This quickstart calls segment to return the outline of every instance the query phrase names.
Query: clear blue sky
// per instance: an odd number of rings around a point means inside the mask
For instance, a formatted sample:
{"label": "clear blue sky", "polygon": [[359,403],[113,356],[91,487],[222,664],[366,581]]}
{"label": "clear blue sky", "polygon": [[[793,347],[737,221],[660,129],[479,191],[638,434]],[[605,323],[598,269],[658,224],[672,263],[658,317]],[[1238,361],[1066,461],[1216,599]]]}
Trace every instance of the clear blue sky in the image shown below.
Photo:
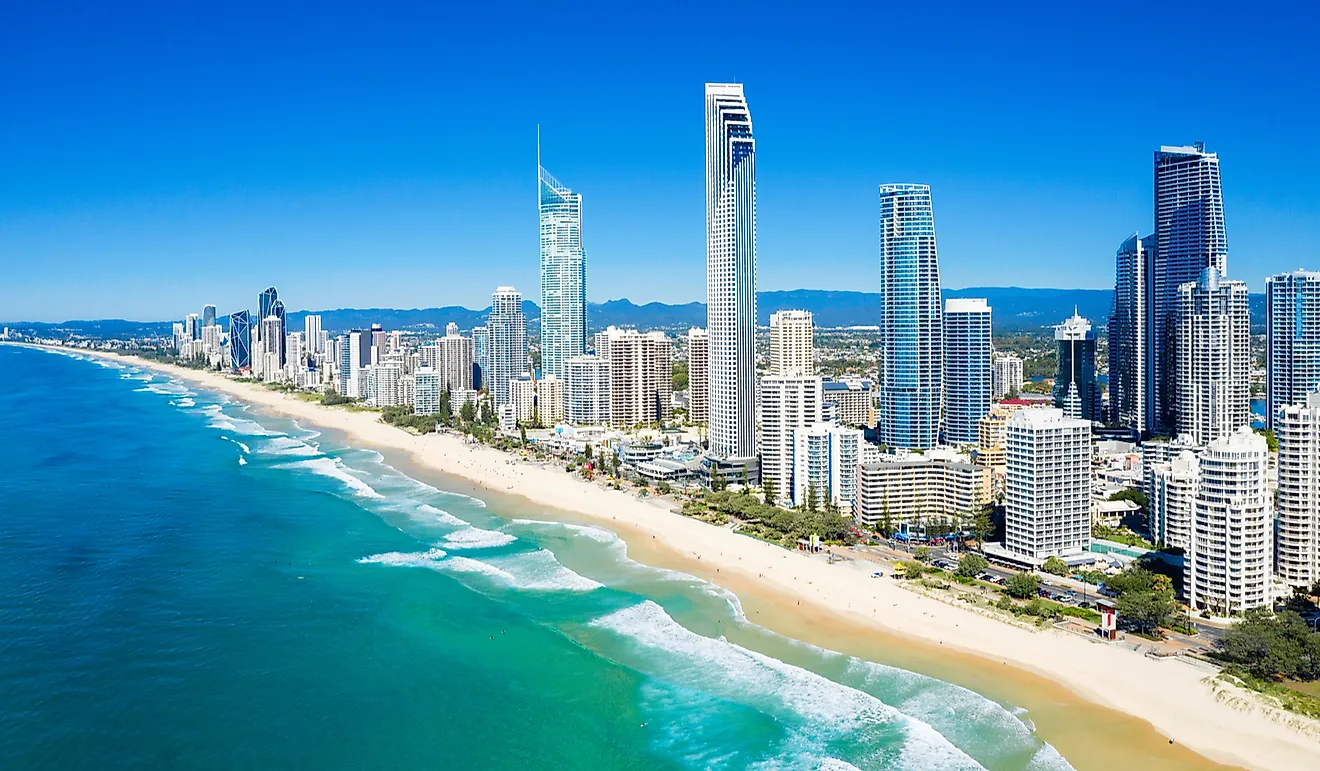
{"label": "clear blue sky", "polygon": [[1202,140],[1222,156],[1231,273],[1261,292],[1264,275],[1298,267],[1320,269],[1320,48],[1314,38],[1320,14],[1305,2],[1276,5],[1269,14],[1202,3],[1043,3],[1028,9],[1005,3],[733,4],[420,3],[415,5],[240,2],[9,3],[0,22],[0,319],[174,318],[214,301],[222,312],[253,305],[261,287],[277,284],[290,308],[485,306],[495,285],[512,283],[536,299],[535,134],[540,123],[545,167],[583,195],[590,299],[681,302],[704,297],[703,82],[745,82],[758,141],[759,288],[876,289],[877,185],[888,181],[932,184],[944,285],[1112,286],[1113,250],[1128,234],[1151,230],[1151,155],[1156,146]]}

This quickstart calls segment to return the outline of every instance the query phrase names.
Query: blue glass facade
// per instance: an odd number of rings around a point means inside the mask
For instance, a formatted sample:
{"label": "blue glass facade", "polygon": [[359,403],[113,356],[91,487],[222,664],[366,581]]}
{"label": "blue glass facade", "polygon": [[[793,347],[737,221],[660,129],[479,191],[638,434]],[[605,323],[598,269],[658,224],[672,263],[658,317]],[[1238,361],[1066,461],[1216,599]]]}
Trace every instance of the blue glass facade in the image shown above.
{"label": "blue glass facade", "polygon": [[990,412],[992,400],[992,362],[991,310],[985,299],[958,299],[947,300],[944,319],[944,380],[945,442],[952,444],[974,444],[978,442],[978,422]]}
{"label": "blue glass facade", "polygon": [[248,310],[243,310],[229,315],[229,344],[231,363],[231,369],[235,372],[251,367],[251,320]]}
{"label": "blue glass facade", "polygon": [[879,432],[881,443],[892,448],[927,449],[938,444],[943,387],[943,318],[932,199],[928,185],[898,184],[880,186],[881,370]]}

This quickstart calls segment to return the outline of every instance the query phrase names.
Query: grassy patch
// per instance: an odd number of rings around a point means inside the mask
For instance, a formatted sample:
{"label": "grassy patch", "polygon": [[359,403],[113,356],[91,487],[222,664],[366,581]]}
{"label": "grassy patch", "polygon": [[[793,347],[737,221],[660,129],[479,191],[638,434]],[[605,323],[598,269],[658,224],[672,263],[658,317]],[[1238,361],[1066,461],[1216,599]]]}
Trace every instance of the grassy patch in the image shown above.
{"label": "grassy patch", "polygon": [[1249,688],[1272,698],[1282,709],[1316,719],[1320,719],[1320,681],[1304,682],[1288,681],[1276,682],[1259,679],[1240,669],[1231,668],[1225,670],[1225,674],[1230,675],[1236,681]]}

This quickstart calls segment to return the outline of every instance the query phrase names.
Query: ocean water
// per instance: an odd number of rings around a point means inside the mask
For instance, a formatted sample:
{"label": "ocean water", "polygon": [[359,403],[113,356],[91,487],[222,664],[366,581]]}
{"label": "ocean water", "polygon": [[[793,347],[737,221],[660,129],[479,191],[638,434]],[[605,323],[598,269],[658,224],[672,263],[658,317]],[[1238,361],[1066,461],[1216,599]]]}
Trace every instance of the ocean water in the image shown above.
{"label": "ocean water", "polygon": [[149,371],[68,354],[0,346],[0,366],[10,393],[0,419],[0,765],[7,769],[84,768],[787,769],[1064,769],[1069,764],[1034,732],[1029,714],[950,683],[787,639],[748,623],[735,596],[695,577],[632,562],[622,541],[605,529],[558,523],[434,487],[398,472],[373,451],[350,448],[286,420],[257,415],[242,405]]}

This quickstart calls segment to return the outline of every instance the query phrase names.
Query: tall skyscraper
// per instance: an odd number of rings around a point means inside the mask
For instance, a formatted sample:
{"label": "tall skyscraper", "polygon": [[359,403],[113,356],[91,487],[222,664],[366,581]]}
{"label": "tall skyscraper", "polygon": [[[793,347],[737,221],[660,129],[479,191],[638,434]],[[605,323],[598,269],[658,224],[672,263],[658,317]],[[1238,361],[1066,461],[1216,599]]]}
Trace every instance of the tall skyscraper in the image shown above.
{"label": "tall skyscraper", "polygon": [[688,422],[694,424],[707,423],[709,419],[709,338],[705,329],[693,327],[688,331]]}
{"label": "tall skyscraper", "polygon": [[430,364],[441,375],[441,386],[443,391],[472,390],[473,358],[473,346],[471,338],[460,335],[457,324],[450,322],[446,328],[446,334],[431,346],[427,346],[435,351],[435,360]]}
{"label": "tall skyscraper", "polygon": [[985,299],[953,298],[946,301],[944,320],[944,385],[945,441],[951,444],[975,444],[978,440],[978,421],[990,411],[992,400],[992,365],[991,309]]}
{"label": "tall skyscraper", "polygon": [[262,327],[264,320],[271,315],[274,304],[279,299],[277,289],[273,286],[267,288],[259,294],[258,303],[256,328],[260,337],[264,342],[264,334]]}
{"label": "tall skyscraper", "polygon": [[[284,366],[286,362],[286,353],[284,342],[287,336],[287,327],[285,306],[281,300],[276,299],[271,305],[268,318],[278,319],[278,326],[266,327],[263,319],[263,341],[266,345],[267,353],[277,353],[280,367]],[[267,331],[277,330],[279,333],[278,344],[265,337]]]}
{"label": "tall skyscraper", "polygon": [[756,384],[755,361],[756,302],[756,208],[755,143],[749,109],[741,84],[708,83],[705,87],[707,242],[707,329],[710,346],[709,389],[709,448],[716,457],[744,459],[753,463],[756,455]]}
{"label": "tall skyscraper", "polygon": [[1075,310],[1074,316],[1055,328],[1055,338],[1058,348],[1058,369],[1053,390],[1054,407],[1064,410],[1068,417],[1091,421],[1101,421],[1101,390],[1096,378],[1096,336],[1088,320],[1078,315]]}
{"label": "tall skyscraper", "polygon": [[208,304],[203,306],[201,317],[201,324],[203,328],[216,325],[216,305]]}
{"label": "tall skyscraper", "polygon": [[1253,432],[1249,426],[1243,426],[1211,443],[1200,453],[1197,496],[1194,504],[1190,544],[1185,555],[1184,584],[1188,605],[1195,609],[1205,609],[1218,616],[1233,616],[1253,607],[1270,606],[1273,550],[1273,523],[1267,479],[1269,454],[1265,438]]}
{"label": "tall skyscraper", "polygon": [[582,197],[556,180],[539,163],[539,143],[538,139],[538,166],[541,293],[541,357],[543,373],[562,379],[566,377],[566,363],[569,358],[587,353],[586,261],[582,243]]}
{"label": "tall skyscraper", "polygon": [[770,315],[769,358],[769,374],[797,376],[815,374],[814,353],[814,335],[812,313],[802,310],[781,310]]}
{"label": "tall skyscraper", "polygon": [[185,317],[185,335],[188,340],[201,340],[201,326],[199,314],[191,313]]}
{"label": "tall skyscraper", "polygon": [[1274,430],[1278,440],[1278,481],[1277,504],[1278,526],[1277,561],[1278,577],[1290,587],[1309,588],[1320,580],[1320,393],[1308,393],[1303,404],[1281,406],[1274,416]]}
{"label": "tall skyscraper", "polygon": [[766,375],[761,378],[761,459],[760,472],[762,482],[772,479],[777,499],[790,500],[799,505],[805,500],[793,497],[796,486],[793,477],[794,432],[821,422],[823,402],[822,382],[820,377],[808,375]]}
{"label": "tall skyscraper", "polygon": [[597,355],[583,355],[571,358],[567,363],[568,375],[565,384],[565,410],[567,422],[573,425],[607,425],[610,420],[611,398],[611,381],[610,362]]}
{"label": "tall skyscraper", "polygon": [[608,340],[607,344],[597,346],[606,352],[601,358],[608,362],[610,407],[609,412],[610,424],[616,428],[630,428],[637,425],[669,420],[672,416],[672,343],[663,332],[642,333],[611,327],[597,336],[597,341]]}
{"label": "tall skyscraper", "polygon": [[308,314],[304,319],[304,335],[306,344],[308,348],[308,352],[315,355],[324,353],[322,330],[322,316],[314,314]]}
{"label": "tall skyscraper", "polygon": [[928,185],[894,184],[880,186],[881,373],[879,429],[880,442],[890,447],[924,449],[938,445],[943,385],[943,340],[941,294],[931,193]]}
{"label": "tall skyscraper", "polygon": [[1008,420],[1005,430],[1007,466],[1005,490],[1005,549],[1021,558],[1038,564],[1048,557],[1082,553],[1089,546],[1091,531],[1091,456],[1090,423],[1066,417],[1061,409],[1019,409]]}
{"label": "tall skyscraper", "polygon": [[1153,433],[1169,435],[1177,425],[1177,385],[1174,371],[1178,297],[1178,288],[1186,283],[1197,281],[1206,268],[1214,267],[1222,274],[1226,271],[1227,246],[1219,162],[1217,154],[1205,152],[1204,144],[1199,142],[1189,147],[1163,146],[1154,154],[1155,248],[1150,279],[1150,325],[1148,353]]}
{"label": "tall skyscraper", "polygon": [[526,318],[522,310],[522,296],[514,287],[504,286],[498,288],[492,297],[492,306],[488,319],[490,378],[489,390],[496,408],[509,403],[509,384],[510,380],[528,371],[528,352],[526,334]]}
{"label": "tall skyscraper", "polygon": [[473,388],[478,390],[485,386],[488,377],[489,359],[489,329],[483,325],[472,329],[471,336],[473,343],[473,361],[474,365],[473,378]]}
{"label": "tall skyscraper", "polygon": [[1155,258],[1154,235],[1141,238],[1135,232],[1119,246],[1116,256],[1114,310],[1109,329],[1109,381],[1111,413],[1116,421],[1144,435],[1153,432],[1149,370],[1151,345],[1150,302],[1150,282]]}
{"label": "tall skyscraper", "polygon": [[229,321],[229,344],[231,369],[235,372],[252,367],[250,340],[252,329],[251,320],[247,309],[230,314]]}
{"label": "tall skyscraper", "polygon": [[1250,423],[1249,395],[1251,366],[1248,289],[1245,283],[1220,279],[1217,269],[1207,267],[1199,281],[1184,284],[1179,290],[1175,367],[1177,428],[1180,435],[1189,435],[1198,446],[1208,444]]}
{"label": "tall skyscraper", "polygon": [[1267,346],[1266,361],[1267,391],[1266,421],[1273,428],[1277,412],[1285,406],[1305,404],[1309,394],[1320,390],[1320,272],[1297,271],[1266,278]]}

